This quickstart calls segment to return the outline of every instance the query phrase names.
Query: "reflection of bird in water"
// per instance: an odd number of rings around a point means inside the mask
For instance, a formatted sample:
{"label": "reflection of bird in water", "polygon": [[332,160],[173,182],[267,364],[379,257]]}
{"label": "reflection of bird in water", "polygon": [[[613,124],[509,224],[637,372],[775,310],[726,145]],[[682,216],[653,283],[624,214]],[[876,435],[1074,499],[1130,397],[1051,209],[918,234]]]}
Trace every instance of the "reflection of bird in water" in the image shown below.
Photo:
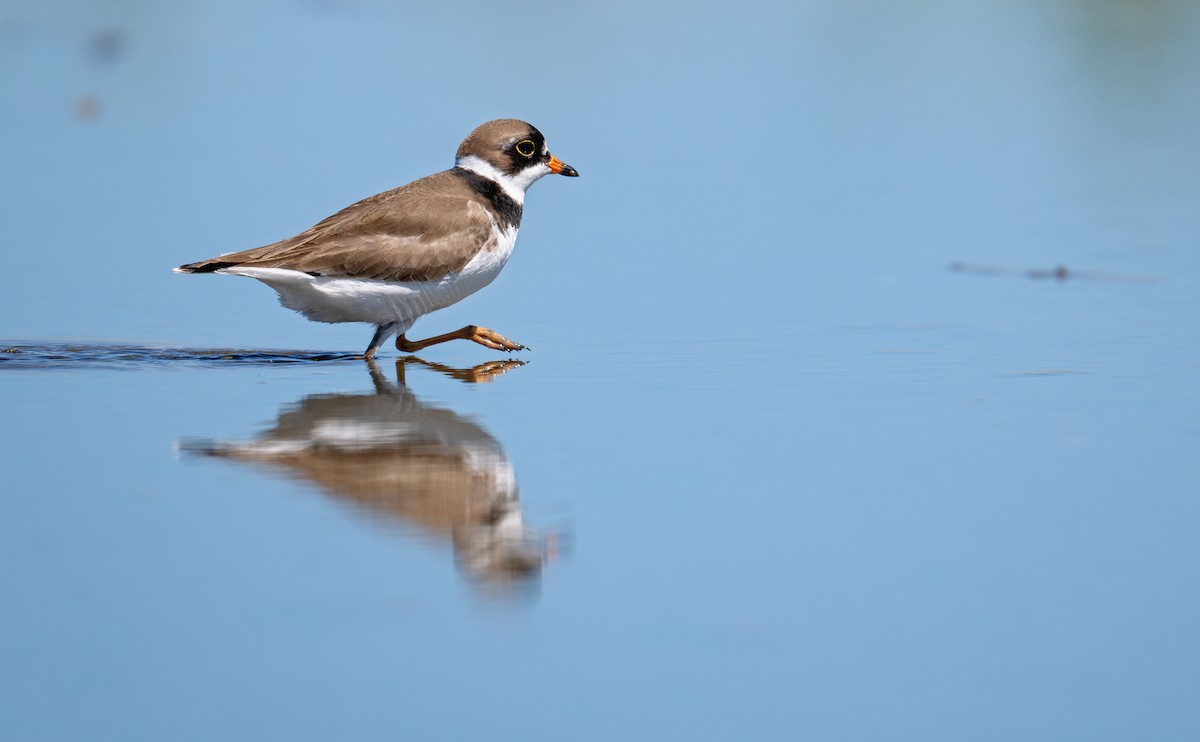
{"label": "reflection of bird in water", "polygon": [[253,440],[241,442],[187,441],[180,445],[187,452],[269,465],[316,484],[327,494],[363,507],[372,515],[397,518],[437,537],[452,540],[459,565],[473,578],[486,583],[505,583],[536,578],[548,556],[553,556],[554,537],[539,534],[523,524],[514,469],[497,440],[475,422],[452,411],[423,404],[403,383],[405,363],[420,363],[464,381],[486,381],[524,364],[514,360],[498,361],[467,369],[452,369],[410,357],[396,361],[400,384],[391,384],[373,362],[369,368],[377,391],[373,394],[319,394],[283,408],[274,426]]}

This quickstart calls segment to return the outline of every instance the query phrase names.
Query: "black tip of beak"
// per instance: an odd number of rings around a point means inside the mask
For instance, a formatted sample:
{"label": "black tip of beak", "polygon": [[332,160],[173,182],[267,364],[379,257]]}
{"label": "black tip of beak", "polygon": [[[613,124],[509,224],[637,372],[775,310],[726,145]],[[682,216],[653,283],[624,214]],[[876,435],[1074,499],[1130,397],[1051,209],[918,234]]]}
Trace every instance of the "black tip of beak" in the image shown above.
{"label": "black tip of beak", "polygon": [[565,176],[574,177],[578,177],[579,175],[578,171],[574,168],[568,165],[564,164],[562,172],[560,174]]}

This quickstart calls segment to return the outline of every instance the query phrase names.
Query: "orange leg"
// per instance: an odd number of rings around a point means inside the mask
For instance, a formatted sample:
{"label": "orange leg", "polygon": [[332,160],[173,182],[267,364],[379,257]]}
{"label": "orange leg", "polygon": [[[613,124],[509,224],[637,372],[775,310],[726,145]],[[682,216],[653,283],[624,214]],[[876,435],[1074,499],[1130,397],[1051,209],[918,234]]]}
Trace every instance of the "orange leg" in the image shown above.
{"label": "orange leg", "polygon": [[457,339],[466,339],[496,350],[514,351],[525,350],[526,346],[516,343],[489,329],[470,325],[455,331],[423,340],[415,341],[410,341],[402,333],[396,340],[397,349],[406,352],[415,352],[433,345]]}

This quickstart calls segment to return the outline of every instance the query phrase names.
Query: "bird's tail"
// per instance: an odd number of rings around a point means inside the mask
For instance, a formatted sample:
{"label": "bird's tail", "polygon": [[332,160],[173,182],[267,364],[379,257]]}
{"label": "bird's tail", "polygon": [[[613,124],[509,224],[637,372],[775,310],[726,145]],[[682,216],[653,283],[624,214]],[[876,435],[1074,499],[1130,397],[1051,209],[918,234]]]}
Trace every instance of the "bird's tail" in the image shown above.
{"label": "bird's tail", "polygon": [[173,269],[176,273],[212,273],[222,269],[234,266],[238,264],[236,261],[227,261],[218,258],[182,265]]}

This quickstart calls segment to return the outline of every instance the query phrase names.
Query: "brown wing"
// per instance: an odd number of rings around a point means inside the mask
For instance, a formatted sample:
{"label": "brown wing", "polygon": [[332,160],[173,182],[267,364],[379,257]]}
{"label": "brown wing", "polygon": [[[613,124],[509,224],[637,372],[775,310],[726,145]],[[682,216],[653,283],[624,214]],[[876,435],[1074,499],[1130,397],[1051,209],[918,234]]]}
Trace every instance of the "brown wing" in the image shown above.
{"label": "brown wing", "polygon": [[495,239],[493,221],[470,188],[446,171],[355,203],[298,235],[276,243],[179,267],[182,272],[203,273],[236,266],[286,268],[324,276],[378,279],[392,281],[429,281],[461,269],[481,250],[489,248]]}

